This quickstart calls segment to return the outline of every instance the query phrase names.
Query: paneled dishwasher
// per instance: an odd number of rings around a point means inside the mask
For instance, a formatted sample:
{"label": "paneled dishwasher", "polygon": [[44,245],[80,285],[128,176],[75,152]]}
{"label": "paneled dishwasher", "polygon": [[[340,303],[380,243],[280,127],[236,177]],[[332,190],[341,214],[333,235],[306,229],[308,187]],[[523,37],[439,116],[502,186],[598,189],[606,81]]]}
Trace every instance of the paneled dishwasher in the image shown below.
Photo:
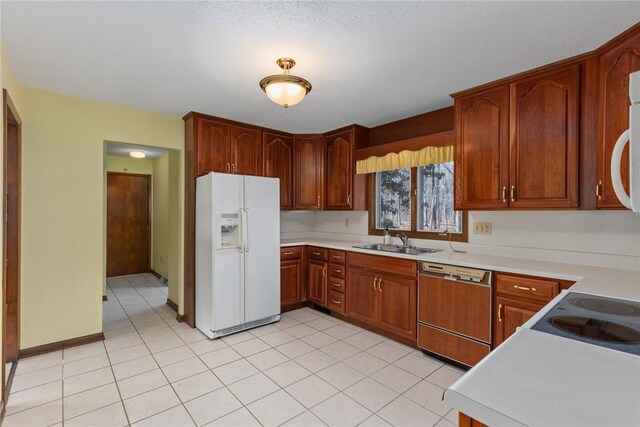
{"label": "paneled dishwasher", "polygon": [[470,367],[476,364],[491,351],[491,300],[492,272],[479,269],[428,262],[419,262],[418,307],[418,345],[426,354],[430,353]]}

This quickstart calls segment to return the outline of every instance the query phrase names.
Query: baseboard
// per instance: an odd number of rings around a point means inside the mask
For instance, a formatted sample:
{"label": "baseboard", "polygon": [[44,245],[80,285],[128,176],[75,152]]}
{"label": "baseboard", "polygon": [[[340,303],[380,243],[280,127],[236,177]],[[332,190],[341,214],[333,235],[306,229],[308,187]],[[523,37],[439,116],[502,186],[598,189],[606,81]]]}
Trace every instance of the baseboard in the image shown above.
{"label": "baseboard", "polygon": [[285,313],[286,312],[291,311],[308,306],[307,302],[302,302],[298,303],[288,305],[282,306],[281,307],[281,313]]}
{"label": "baseboard", "polygon": [[163,276],[152,269],[150,269],[150,273],[152,274],[159,279],[163,278],[161,277]]}
{"label": "baseboard", "polygon": [[167,298],[166,305],[170,307],[173,310],[178,313],[178,305],[174,302],[171,299]]}
{"label": "baseboard", "polygon": [[23,349],[19,350],[19,359],[33,356],[55,351],[73,347],[91,343],[105,340],[104,334],[101,332],[94,334],[88,335],[65,340]]}
{"label": "baseboard", "polygon": [[182,315],[178,313],[176,317],[176,320],[181,323],[185,321],[186,316],[184,315]]}
{"label": "baseboard", "polygon": [[108,299],[107,295],[103,295],[102,297],[102,301],[104,302],[109,300]]}

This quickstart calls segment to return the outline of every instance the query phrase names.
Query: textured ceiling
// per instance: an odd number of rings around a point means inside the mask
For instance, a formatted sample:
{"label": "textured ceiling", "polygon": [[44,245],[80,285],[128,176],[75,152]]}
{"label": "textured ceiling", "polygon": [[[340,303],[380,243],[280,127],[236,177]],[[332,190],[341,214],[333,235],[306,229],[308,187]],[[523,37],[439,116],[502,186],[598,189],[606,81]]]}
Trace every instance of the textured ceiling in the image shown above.
{"label": "textured ceiling", "polygon": [[[326,131],[351,123],[372,126],[450,105],[449,93],[591,50],[640,20],[640,2],[188,2],[2,2],[2,40],[21,85],[178,116],[193,110],[292,132]],[[286,110],[269,101],[257,84],[262,77],[280,72],[274,61],[281,56],[290,56],[298,62],[292,72],[310,80],[314,89],[302,103]]]}
{"label": "textured ceiling", "polygon": [[141,151],[145,153],[147,159],[154,159],[162,155],[169,150],[163,148],[140,145],[129,144],[109,141],[107,144],[107,155],[113,156],[130,157],[130,151]]}

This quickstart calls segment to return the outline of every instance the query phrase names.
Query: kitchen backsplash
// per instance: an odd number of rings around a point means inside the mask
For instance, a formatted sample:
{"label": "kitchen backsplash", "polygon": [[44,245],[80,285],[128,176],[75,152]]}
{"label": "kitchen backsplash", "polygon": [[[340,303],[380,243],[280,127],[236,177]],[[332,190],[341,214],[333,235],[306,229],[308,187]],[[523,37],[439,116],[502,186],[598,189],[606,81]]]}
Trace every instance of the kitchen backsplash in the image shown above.
{"label": "kitchen backsplash", "polygon": [[[492,235],[469,234],[469,243],[453,243],[454,247],[474,253],[591,265],[630,269],[640,269],[640,217],[626,211],[572,211],[502,212],[481,211],[469,213],[469,224],[476,222],[492,222]],[[368,213],[364,211],[348,212],[325,211],[321,212],[281,212],[281,239],[296,239],[308,237],[333,240],[344,240],[356,242],[378,242],[382,237],[368,235]],[[416,245],[444,249],[448,249],[447,242],[432,240],[411,239]]]}

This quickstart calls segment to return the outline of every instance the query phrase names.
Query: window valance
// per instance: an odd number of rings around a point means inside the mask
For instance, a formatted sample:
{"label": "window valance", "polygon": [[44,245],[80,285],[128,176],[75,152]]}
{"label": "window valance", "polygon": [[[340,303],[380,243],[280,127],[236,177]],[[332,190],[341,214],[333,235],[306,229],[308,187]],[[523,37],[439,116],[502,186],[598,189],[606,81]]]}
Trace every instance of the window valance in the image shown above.
{"label": "window valance", "polygon": [[453,161],[454,157],[454,145],[448,145],[446,146],[427,146],[421,149],[415,151],[405,150],[398,153],[390,153],[383,156],[372,156],[356,162],[356,174],[363,174],[379,172],[404,168],[409,168]]}

